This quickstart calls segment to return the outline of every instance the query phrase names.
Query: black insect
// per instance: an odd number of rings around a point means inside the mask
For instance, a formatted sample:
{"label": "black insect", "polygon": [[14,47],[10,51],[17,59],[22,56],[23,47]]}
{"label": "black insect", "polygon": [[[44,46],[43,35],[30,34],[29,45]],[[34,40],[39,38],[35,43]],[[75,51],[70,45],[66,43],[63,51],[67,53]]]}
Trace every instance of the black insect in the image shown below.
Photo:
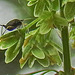
{"label": "black insect", "polygon": [[5,25],[0,25],[1,26],[5,28],[6,29],[2,34],[2,30],[1,32],[2,36],[4,34],[6,30],[11,31],[19,27],[23,24],[23,21],[25,21],[33,18],[29,18],[27,19],[20,20],[18,19],[14,19],[10,21]]}
{"label": "black insect", "polygon": [[23,25],[22,24],[22,21],[24,20],[21,20],[15,19],[10,21],[5,25],[0,25],[1,26],[3,26],[6,30],[11,31],[18,27],[19,26]]}

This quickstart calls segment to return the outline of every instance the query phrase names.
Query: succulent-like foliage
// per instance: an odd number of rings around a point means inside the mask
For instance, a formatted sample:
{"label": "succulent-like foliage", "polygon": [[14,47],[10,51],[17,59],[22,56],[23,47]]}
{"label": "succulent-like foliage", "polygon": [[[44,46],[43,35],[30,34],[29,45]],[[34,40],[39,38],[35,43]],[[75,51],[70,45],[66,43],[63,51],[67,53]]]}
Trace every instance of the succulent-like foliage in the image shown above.
{"label": "succulent-like foliage", "polygon": [[[44,67],[49,67],[47,66],[53,65],[55,64],[60,65],[62,64],[62,60],[60,56],[60,54],[63,54],[63,48],[62,43],[63,43],[61,39],[64,37],[61,37],[60,33],[64,27],[69,27],[69,24],[71,29],[69,33],[70,33],[70,39],[71,39],[75,40],[75,22],[73,21],[75,14],[75,0],[62,0],[62,2],[59,0],[27,0],[28,2],[28,4],[27,5],[31,7],[33,6],[34,8],[34,15],[35,19],[26,26],[20,29],[18,29],[14,31],[13,31],[1,36],[0,39],[0,49],[4,50],[7,49],[5,52],[5,62],[8,63],[13,61],[21,50],[22,52],[22,56],[19,61],[20,65],[20,66],[22,69],[27,62],[29,66],[31,69],[34,64],[36,60],[40,65],[42,65]],[[28,34],[27,32],[25,31],[33,26],[35,26],[35,30],[31,29]],[[55,71],[58,73],[55,75],[64,75],[64,72],[60,71],[60,72]],[[44,75],[46,73],[52,71],[50,70],[45,70],[45,72],[41,75]],[[60,12],[61,12],[60,8],[64,8],[62,9],[63,13],[64,16],[62,17]],[[20,3],[22,3],[26,0],[19,0]],[[65,30],[61,33],[63,34]]]}

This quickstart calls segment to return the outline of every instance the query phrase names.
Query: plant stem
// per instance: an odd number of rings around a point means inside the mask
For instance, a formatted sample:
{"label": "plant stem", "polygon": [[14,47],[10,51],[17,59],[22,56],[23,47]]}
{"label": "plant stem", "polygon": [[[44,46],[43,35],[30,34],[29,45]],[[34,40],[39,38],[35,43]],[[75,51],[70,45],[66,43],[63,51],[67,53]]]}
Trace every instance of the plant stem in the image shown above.
{"label": "plant stem", "polygon": [[39,18],[36,19],[30,23],[25,27],[23,29],[24,31],[28,29],[32,26],[41,19]]}
{"label": "plant stem", "polygon": [[70,55],[69,46],[69,42],[68,31],[68,27],[66,26],[62,28],[62,37],[63,49],[64,61],[64,69],[65,75],[71,75],[71,68]]}
{"label": "plant stem", "polygon": [[[64,66],[64,74],[67,75],[72,75],[71,72],[71,65],[70,56],[69,45],[69,41],[68,30],[68,26],[64,26],[62,29],[61,33],[62,37],[63,50],[63,55],[64,57],[63,58],[64,62],[63,60]],[[61,17],[64,17],[64,12],[63,14],[64,5],[62,8],[62,0],[60,0],[60,13]]]}

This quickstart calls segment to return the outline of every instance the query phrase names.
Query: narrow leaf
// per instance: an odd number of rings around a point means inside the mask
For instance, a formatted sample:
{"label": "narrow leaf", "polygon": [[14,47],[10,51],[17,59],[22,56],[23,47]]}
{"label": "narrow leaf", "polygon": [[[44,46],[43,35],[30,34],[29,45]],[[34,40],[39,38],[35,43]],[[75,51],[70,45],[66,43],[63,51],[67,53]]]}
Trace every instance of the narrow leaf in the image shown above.
{"label": "narrow leaf", "polygon": [[69,0],[62,0],[62,6],[66,4],[68,1]]}
{"label": "narrow leaf", "polygon": [[50,55],[56,55],[57,52],[52,46],[48,45],[45,47],[45,49],[49,54]]}
{"label": "narrow leaf", "polygon": [[48,58],[47,57],[43,59],[37,59],[38,63],[42,65],[44,67],[48,67],[50,64],[50,62]]}
{"label": "narrow leaf", "polygon": [[36,29],[31,31],[25,35],[25,39],[29,38],[31,36],[36,34],[39,29],[39,28]]}
{"label": "narrow leaf", "polygon": [[34,56],[31,56],[28,61],[28,64],[31,69],[32,67],[33,66],[36,59]]}
{"label": "narrow leaf", "polygon": [[56,14],[55,16],[54,14],[54,20],[53,18],[55,26],[59,27],[60,26],[68,26],[68,23],[66,19],[62,17],[60,17],[60,16]]}
{"label": "narrow leaf", "polygon": [[30,56],[31,55],[30,52],[32,48],[31,44],[29,42],[24,48],[23,46],[22,53],[22,57],[20,61],[20,67],[23,68],[23,67],[26,63]]}
{"label": "narrow leaf", "polygon": [[22,53],[22,57],[25,59],[28,55],[30,52],[32,48],[32,46],[29,42],[24,48],[23,46]]}
{"label": "narrow leaf", "polygon": [[8,63],[14,60],[14,59],[17,55],[19,53],[19,49],[16,53],[13,53],[14,50],[17,44],[16,42],[16,44],[9,48],[7,50],[5,53],[5,62]]}
{"label": "narrow leaf", "polygon": [[34,47],[31,51],[32,53],[36,58],[43,59],[45,58],[45,56],[44,52],[40,49],[39,49],[36,47]]}
{"label": "narrow leaf", "polygon": [[45,46],[46,44],[46,42],[45,35],[38,34],[36,37],[37,44],[36,45],[36,46],[40,46],[41,48]]}
{"label": "narrow leaf", "polygon": [[52,6],[53,10],[57,11],[58,10],[60,9],[60,4],[59,0],[53,0],[52,2]]}
{"label": "narrow leaf", "polygon": [[45,8],[45,2],[44,1],[46,0],[39,0],[35,6],[34,11],[34,15],[35,17],[39,17],[41,15]]}
{"label": "narrow leaf", "polygon": [[47,18],[45,21],[44,19],[40,26],[40,31],[38,31],[42,34],[45,34],[49,32],[51,29],[52,27],[53,29],[53,21],[52,16],[51,18]]}
{"label": "narrow leaf", "polygon": [[8,48],[12,46],[16,43],[17,43],[18,40],[20,35],[19,36],[18,31],[14,31],[9,33],[8,33],[0,37],[0,49],[4,49]]}
{"label": "narrow leaf", "polygon": [[21,58],[19,61],[20,65],[21,70],[22,69],[28,60],[30,58],[28,57],[25,59]]}
{"label": "narrow leaf", "polygon": [[64,8],[64,14],[67,20],[69,21],[73,20],[73,19],[75,15],[75,2],[70,2],[66,4]]}
{"label": "narrow leaf", "polygon": [[7,49],[7,50],[5,53],[6,58],[5,56],[5,62],[8,63],[14,60],[15,58],[18,54],[22,46],[23,42],[23,38],[20,38],[18,42],[19,43],[17,43],[11,47]]}
{"label": "narrow leaf", "polygon": [[26,0],[29,1],[37,1],[35,0]]}
{"label": "narrow leaf", "polygon": [[31,6],[37,3],[38,1],[39,0],[35,1],[37,0],[33,1],[29,1],[27,5],[30,6]]}
{"label": "narrow leaf", "polygon": [[75,0],[70,0],[67,2],[75,2]]}
{"label": "narrow leaf", "polygon": [[46,50],[44,50],[48,57],[49,57],[52,64],[56,64],[61,65],[61,61],[62,62],[58,52],[54,47],[48,44],[44,49]]}
{"label": "narrow leaf", "polygon": [[[61,53],[63,53],[62,43],[61,36],[60,38],[57,32],[57,30],[53,29],[52,28],[49,38],[49,40],[48,40],[50,44],[51,45],[55,48]],[[54,37],[55,36],[57,37]]]}

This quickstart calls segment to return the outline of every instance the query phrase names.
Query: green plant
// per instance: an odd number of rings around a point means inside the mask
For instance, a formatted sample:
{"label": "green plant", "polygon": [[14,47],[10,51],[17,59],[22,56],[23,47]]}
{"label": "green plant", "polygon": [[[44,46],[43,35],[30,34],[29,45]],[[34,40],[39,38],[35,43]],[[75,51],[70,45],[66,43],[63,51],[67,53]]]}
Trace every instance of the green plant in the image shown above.
{"label": "green plant", "polygon": [[[23,68],[23,67],[27,62],[28,60],[28,64],[30,68],[33,66],[35,61],[36,61],[44,67],[47,67],[54,64],[61,65],[62,61],[62,60],[59,54],[62,54],[63,57],[64,71],[59,71],[59,72],[55,70],[47,70],[37,71],[40,72],[45,72],[41,75],[47,74],[45,73],[52,71],[56,72],[56,75],[74,75],[75,73],[75,68],[74,70],[71,66],[70,56],[69,45],[69,41],[70,39],[75,40],[75,24],[74,20],[75,12],[75,0],[27,0],[28,2],[28,4],[27,5],[32,7],[33,5],[34,13],[34,17],[37,17],[25,27],[11,32],[4,35],[0,37],[0,49],[8,49],[5,52],[5,62],[8,63],[13,61],[20,51],[22,51],[22,57],[19,61],[20,63],[20,67]],[[61,33],[60,39],[56,31],[57,28]],[[30,33],[26,33],[27,28],[28,29],[31,28],[32,29],[28,32]],[[20,3],[24,3],[25,0],[19,0]],[[31,75],[37,73],[36,71],[35,73],[31,73]],[[34,28],[33,30],[31,27],[34,26]],[[75,42],[73,45],[74,48],[75,44]],[[68,31],[69,29],[67,28],[70,28],[70,31]],[[35,25],[37,26],[35,28],[34,24]],[[62,43],[61,44],[61,39],[62,39]],[[58,40],[59,38],[60,40]]]}

